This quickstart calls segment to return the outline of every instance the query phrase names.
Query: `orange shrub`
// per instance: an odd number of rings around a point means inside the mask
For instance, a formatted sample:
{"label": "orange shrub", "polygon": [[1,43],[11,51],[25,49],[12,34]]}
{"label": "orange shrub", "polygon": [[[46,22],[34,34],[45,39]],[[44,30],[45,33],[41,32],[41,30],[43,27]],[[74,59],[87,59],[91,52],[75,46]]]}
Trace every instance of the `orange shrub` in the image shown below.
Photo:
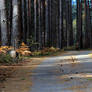
{"label": "orange shrub", "polygon": [[13,47],[7,46],[1,46],[0,49],[0,53],[2,53],[6,54],[9,50],[13,49]]}
{"label": "orange shrub", "polygon": [[51,48],[45,48],[41,51],[42,53],[49,52],[55,52],[59,50],[59,48],[49,47]]}
{"label": "orange shrub", "polygon": [[28,46],[23,42],[22,42],[20,47],[18,48],[20,49],[15,50],[21,55],[26,56],[30,56],[31,54],[31,52]]}

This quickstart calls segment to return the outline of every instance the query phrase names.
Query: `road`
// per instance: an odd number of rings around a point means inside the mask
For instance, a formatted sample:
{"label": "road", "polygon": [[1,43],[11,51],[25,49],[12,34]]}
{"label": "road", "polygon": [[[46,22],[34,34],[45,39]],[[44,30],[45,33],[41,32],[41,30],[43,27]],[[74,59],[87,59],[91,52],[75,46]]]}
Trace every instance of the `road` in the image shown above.
{"label": "road", "polygon": [[36,69],[32,71],[32,82],[33,84],[30,90],[30,92],[92,92],[92,59],[90,55],[88,54],[92,53],[92,51],[70,51],[61,56],[56,57],[52,57],[43,61]]}

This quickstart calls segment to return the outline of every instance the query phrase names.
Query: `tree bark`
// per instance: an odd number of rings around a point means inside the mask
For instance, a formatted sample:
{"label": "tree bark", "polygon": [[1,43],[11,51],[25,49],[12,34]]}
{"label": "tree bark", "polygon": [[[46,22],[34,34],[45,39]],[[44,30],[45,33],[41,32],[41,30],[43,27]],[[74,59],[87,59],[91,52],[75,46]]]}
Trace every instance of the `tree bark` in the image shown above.
{"label": "tree bark", "polygon": [[82,2],[81,2],[78,0],[77,1],[77,44],[79,45],[80,49],[83,48],[83,44],[82,33],[83,35],[82,30]]}
{"label": "tree bark", "polygon": [[63,38],[63,15],[62,17],[63,13],[62,6],[63,5],[62,0],[60,0],[59,3],[59,48],[62,48],[63,44],[63,40],[62,42]]}
{"label": "tree bark", "polygon": [[1,45],[1,9],[0,11],[0,47]]}

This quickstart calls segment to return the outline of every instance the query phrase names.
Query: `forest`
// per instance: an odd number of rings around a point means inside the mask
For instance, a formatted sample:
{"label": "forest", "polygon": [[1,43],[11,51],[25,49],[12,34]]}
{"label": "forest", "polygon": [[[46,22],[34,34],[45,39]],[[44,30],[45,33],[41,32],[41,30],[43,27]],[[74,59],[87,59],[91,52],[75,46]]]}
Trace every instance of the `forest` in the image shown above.
{"label": "forest", "polygon": [[92,0],[49,0],[0,0],[0,42],[1,46],[13,46],[17,47],[23,42],[28,45],[30,46],[31,43],[31,47],[37,49],[41,49],[45,47],[55,47],[60,48],[60,49],[74,46],[78,46],[81,49],[86,48],[92,48]]}
{"label": "forest", "polygon": [[0,92],[92,92],[92,0],[0,0]]}

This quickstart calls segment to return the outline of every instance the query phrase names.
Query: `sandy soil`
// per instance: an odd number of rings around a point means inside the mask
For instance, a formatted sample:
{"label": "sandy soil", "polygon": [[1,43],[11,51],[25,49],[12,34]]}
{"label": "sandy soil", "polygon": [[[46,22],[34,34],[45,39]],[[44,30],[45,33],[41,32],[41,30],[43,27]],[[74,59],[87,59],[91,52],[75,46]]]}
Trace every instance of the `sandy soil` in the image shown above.
{"label": "sandy soil", "polygon": [[4,68],[2,67],[7,68],[12,68],[13,67],[13,71],[15,72],[13,72],[11,77],[7,78],[5,82],[2,84],[1,83],[2,87],[1,85],[2,89],[0,87],[0,92],[29,92],[32,85],[31,77],[32,73],[32,70],[36,68],[38,64],[39,64],[46,58],[33,58],[31,59],[26,60],[27,63],[24,63],[22,66],[0,66],[1,69],[1,67]]}

